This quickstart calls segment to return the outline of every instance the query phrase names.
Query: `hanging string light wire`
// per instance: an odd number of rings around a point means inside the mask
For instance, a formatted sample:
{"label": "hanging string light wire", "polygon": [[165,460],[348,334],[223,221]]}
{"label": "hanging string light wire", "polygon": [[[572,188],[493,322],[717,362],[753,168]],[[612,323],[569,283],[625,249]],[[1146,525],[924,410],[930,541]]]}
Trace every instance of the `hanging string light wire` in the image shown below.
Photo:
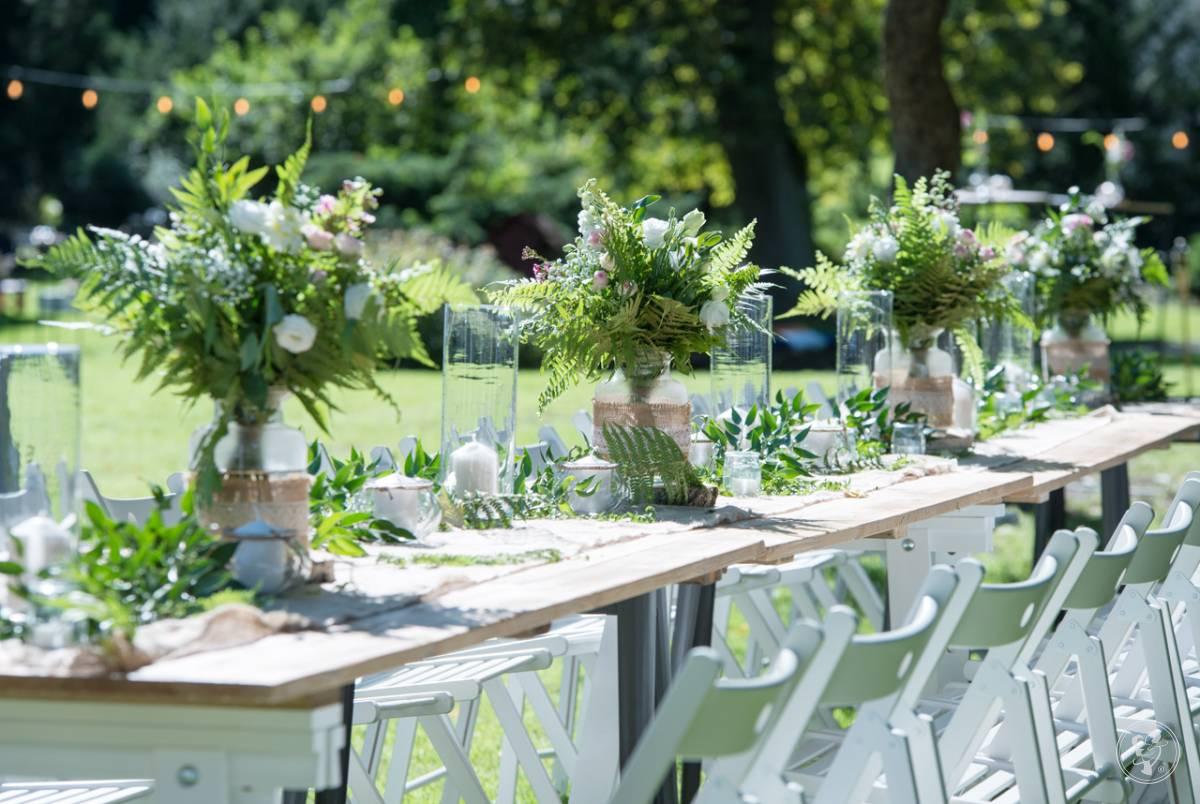
{"label": "hanging string light wire", "polygon": [[[160,94],[164,86],[164,81],[122,78],[110,76],[72,73],[13,65],[0,66],[6,79],[19,81],[25,84],[34,84],[103,92],[111,92],[129,94]],[[208,87],[208,91],[242,97],[287,97],[314,92],[323,95],[340,94],[350,91],[354,85],[353,78],[344,77],[330,80],[307,82],[275,82],[240,84],[228,82],[217,82]]]}

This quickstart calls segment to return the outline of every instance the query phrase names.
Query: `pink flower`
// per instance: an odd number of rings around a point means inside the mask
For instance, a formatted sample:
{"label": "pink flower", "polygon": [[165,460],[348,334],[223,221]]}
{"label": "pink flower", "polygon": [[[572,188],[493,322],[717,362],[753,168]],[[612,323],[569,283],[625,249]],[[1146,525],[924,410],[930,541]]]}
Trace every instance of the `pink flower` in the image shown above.
{"label": "pink flower", "polygon": [[308,224],[303,227],[302,231],[306,241],[311,248],[318,251],[328,251],[333,247],[335,235],[317,226]]}
{"label": "pink flower", "polygon": [[973,231],[965,228],[959,231],[954,250],[957,257],[966,258],[975,253],[978,247],[978,241]]}
{"label": "pink flower", "polygon": [[980,249],[979,254],[980,259],[985,262],[994,259],[996,255],[995,249],[990,246],[985,246]]}
{"label": "pink flower", "polygon": [[339,233],[334,239],[335,246],[340,253],[346,256],[357,256],[362,254],[364,245],[362,241],[346,233]]}
{"label": "pink flower", "polygon": [[602,238],[602,234],[600,230],[597,229],[590,232],[587,237],[588,244],[592,246],[596,246],[600,244]]}
{"label": "pink flower", "polygon": [[607,287],[609,283],[609,278],[607,272],[603,270],[597,270],[594,274],[592,280],[592,286],[595,291],[601,291]]}
{"label": "pink flower", "polygon": [[534,263],[532,267],[532,272],[534,280],[538,282],[544,281],[548,278],[549,270],[549,265],[545,263]]}
{"label": "pink flower", "polygon": [[625,280],[621,285],[620,290],[622,296],[629,297],[633,295],[637,292],[637,286],[632,280]]}
{"label": "pink flower", "polygon": [[319,197],[316,207],[318,213],[327,214],[331,214],[335,211],[336,201],[335,196],[324,194]]}
{"label": "pink flower", "polygon": [[1089,215],[1080,213],[1075,213],[1064,216],[1061,223],[1064,231],[1069,235],[1081,230],[1087,231],[1091,229],[1094,223],[1093,219]]}

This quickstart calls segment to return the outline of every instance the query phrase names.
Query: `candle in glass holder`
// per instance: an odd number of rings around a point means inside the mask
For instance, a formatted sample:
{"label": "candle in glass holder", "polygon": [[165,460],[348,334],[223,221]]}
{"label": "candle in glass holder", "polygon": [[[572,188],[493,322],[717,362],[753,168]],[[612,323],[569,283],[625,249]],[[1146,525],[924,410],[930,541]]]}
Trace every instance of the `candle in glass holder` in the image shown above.
{"label": "candle in glass holder", "polygon": [[714,442],[702,434],[692,434],[689,450],[689,460],[692,466],[701,469],[708,469],[712,467],[715,455],[715,446]]}
{"label": "candle in glass holder", "polygon": [[758,452],[748,451],[727,451],[725,455],[725,483],[735,497],[751,497],[758,496],[761,491],[761,460]]}
{"label": "candle in glass holder", "polygon": [[908,423],[898,422],[893,425],[892,447],[890,451],[894,454],[924,454],[926,450],[924,431],[924,425],[920,423]]}
{"label": "candle in glass holder", "polygon": [[[560,468],[563,473],[573,477],[574,481],[568,494],[568,503],[573,511],[579,514],[597,514],[606,512],[612,508],[615,501],[615,475],[617,464],[602,459],[592,454],[571,462],[563,463]],[[590,493],[582,494],[575,490],[577,486],[590,481]]]}
{"label": "candle in glass holder", "polygon": [[31,579],[43,569],[65,563],[70,560],[73,550],[73,540],[70,531],[50,517],[40,515],[29,518],[12,528],[11,533],[22,545],[25,569]]}
{"label": "candle in glass holder", "polygon": [[455,449],[450,456],[450,470],[453,476],[453,489],[455,493],[465,493],[474,492],[488,494],[497,494],[499,490],[499,459],[497,451],[488,445],[478,441],[470,441]]}

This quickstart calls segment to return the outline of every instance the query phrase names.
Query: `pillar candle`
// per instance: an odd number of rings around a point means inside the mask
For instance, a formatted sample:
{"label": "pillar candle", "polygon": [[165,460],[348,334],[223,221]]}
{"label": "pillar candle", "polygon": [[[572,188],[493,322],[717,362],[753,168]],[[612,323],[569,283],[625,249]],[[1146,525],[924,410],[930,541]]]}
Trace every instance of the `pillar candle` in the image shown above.
{"label": "pillar candle", "polygon": [[472,441],[466,443],[454,450],[450,457],[451,465],[450,469],[454,477],[453,489],[457,493],[476,492],[490,494],[498,494],[499,484],[499,459],[496,450],[482,442]]}

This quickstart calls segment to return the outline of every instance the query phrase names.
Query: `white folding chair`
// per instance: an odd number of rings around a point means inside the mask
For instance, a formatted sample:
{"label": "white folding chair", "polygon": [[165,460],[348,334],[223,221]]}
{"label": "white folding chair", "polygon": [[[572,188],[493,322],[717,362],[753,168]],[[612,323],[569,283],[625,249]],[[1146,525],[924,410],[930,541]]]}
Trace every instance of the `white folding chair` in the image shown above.
{"label": "white folding chair", "polygon": [[0,783],[0,804],[116,804],[148,797],[154,791],[151,782],[143,780],[116,780],[112,781],[44,782],[22,782]]}
{"label": "white folding chair", "polygon": [[[144,524],[153,512],[158,509],[159,501],[153,496],[130,498],[108,497],[101,492],[93,476],[86,470],[80,470],[77,474],[77,480],[82,498],[98,505],[111,518],[118,521],[132,522],[139,525]],[[164,500],[167,505],[162,511],[163,523],[169,526],[176,524],[182,519],[182,498],[186,488],[186,481],[182,473],[176,472],[167,478],[164,491]]]}

